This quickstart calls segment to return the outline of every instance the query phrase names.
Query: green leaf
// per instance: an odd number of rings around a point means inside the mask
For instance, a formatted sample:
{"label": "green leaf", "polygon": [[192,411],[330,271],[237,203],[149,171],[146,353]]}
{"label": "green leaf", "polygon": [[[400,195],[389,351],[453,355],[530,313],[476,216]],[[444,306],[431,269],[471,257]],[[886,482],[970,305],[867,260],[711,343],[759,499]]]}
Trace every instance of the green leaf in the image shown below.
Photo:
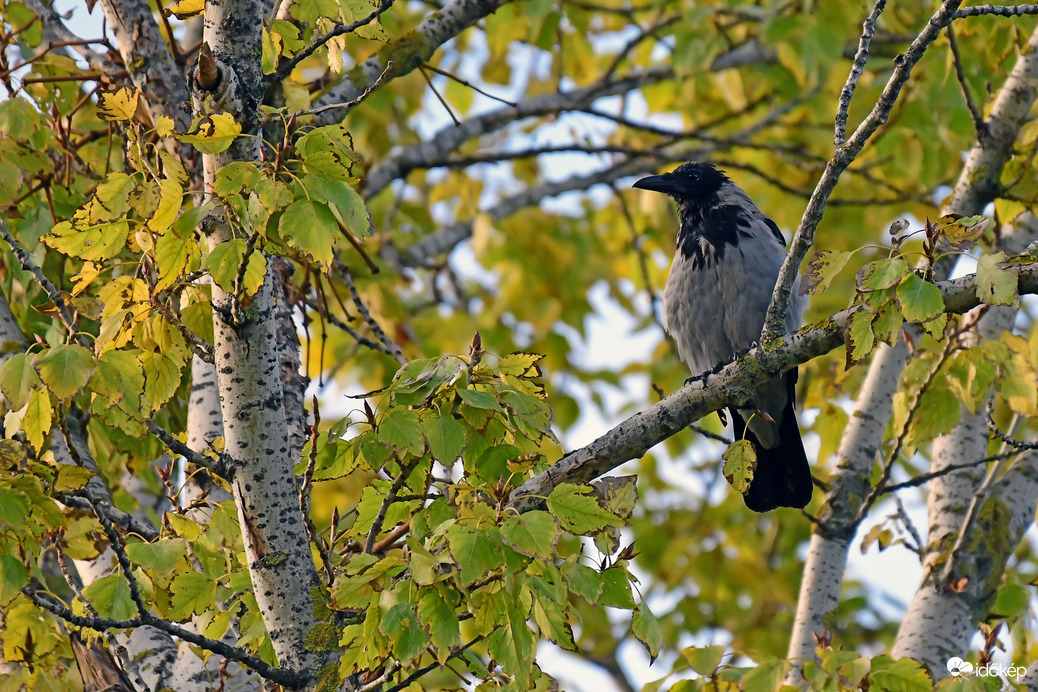
{"label": "green leaf", "polygon": [[31,389],[37,385],[40,381],[33,364],[33,360],[27,353],[17,353],[6,360],[0,368],[0,391],[10,401],[12,410],[18,410],[24,407],[28,401]]}
{"label": "green leaf", "polygon": [[703,647],[690,647],[682,650],[681,655],[695,671],[705,676],[709,676],[716,672],[722,660],[725,653],[725,648],[722,644]]}
{"label": "green leaf", "polygon": [[418,608],[418,615],[419,619],[429,631],[431,643],[434,648],[438,662],[445,663],[452,653],[452,649],[460,644],[461,640],[459,618],[454,608],[449,604],[438,589],[424,589],[419,599]]}
{"label": "green leaf", "polygon": [[24,525],[30,513],[30,503],[27,497],[23,493],[2,487],[0,487],[0,521],[2,521],[10,526],[15,527]]}
{"label": "green leaf", "polygon": [[95,361],[90,351],[77,344],[64,344],[42,352],[35,358],[35,369],[44,383],[57,398],[62,401],[67,400],[82,389],[90,379],[95,367]]}
{"label": "green leaf", "polygon": [[[235,283],[248,245],[245,239],[237,238],[220,243],[210,251],[206,264],[215,283],[227,293],[234,293]],[[244,290],[246,295],[255,295],[263,283],[267,268],[266,257],[256,248],[249,257],[249,263],[244,276]]]}
{"label": "green leaf", "polygon": [[609,526],[622,526],[623,524],[616,516],[601,507],[596,498],[590,495],[591,491],[590,487],[563,483],[555,488],[547,499],[547,505],[550,512],[554,514],[563,528],[575,534],[590,534],[601,530]]}
{"label": "green leaf", "polygon": [[658,621],[643,599],[637,610],[633,613],[632,622],[632,631],[635,637],[644,644],[650,656],[650,664],[655,661],[660,652],[662,645],[662,633]]}
{"label": "green leaf", "polygon": [[978,260],[976,272],[976,294],[982,302],[994,305],[1014,305],[1018,295],[1018,275],[1002,268],[998,265],[1006,261],[1004,252],[982,255]]}
{"label": "green leaf", "polygon": [[1007,583],[999,587],[997,593],[995,601],[990,610],[994,617],[1001,619],[1012,619],[1026,611],[1030,602],[1030,592],[1026,587],[1019,584]]}
{"label": "green leaf", "polygon": [[535,651],[533,634],[526,622],[528,616],[523,610],[518,599],[506,598],[504,604],[505,618],[486,640],[488,651],[507,673],[515,676],[515,681],[519,689],[526,689]]}
{"label": "green leaf", "polygon": [[865,265],[858,273],[858,287],[862,292],[886,289],[899,285],[907,275],[913,275],[906,260],[900,256],[887,259],[875,261]]}
{"label": "green leaf", "polygon": [[170,619],[177,621],[182,621],[194,614],[200,614],[213,605],[215,600],[217,583],[203,573],[191,571],[176,576],[170,583],[171,605]]}
{"label": "green leaf", "polygon": [[137,609],[131,598],[128,584],[126,578],[120,572],[96,580],[82,589],[85,599],[97,610],[99,617],[120,620],[132,619],[137,616]]}
{"label": "green leaf", "polygon": [[162,572],[168,572],[174,569],[186,553],[186,544],[183,538],[163,538],[152,543],[140,542],[131,542],[126,545],[126,551],[130,559],[135,563],[146,569]]}
{"label": "green leaf", "polygon": [[54,482],[53,489],[54,493],[62,493],[80,489],[84,487],[95,474],[94,472],[86,468],[68,465],[61,465],[57,471],[57,477]]}
{"label": "green leaf", "polygon": [[781,686],[783,677],[786,671],[787,665],[785,661],[774,660],[762,662],[744,674],[740,680],[739,685],[740,692],[773,692]]}
{"label": "green leaf", "polygon": [[301,198],[293,203],[282,214],[279,224],[279,234],[292,246],[314,261],[326,268],[331,265],[336,241],[340,234],[337,221],[329,208],[325,205]]}
{"label": "green leaf", "polygon": [[723,468],[723,474],[731,486],[743,496],[748,492],[757,464],[756,452],[751,442],[745,438],[733,442],[721,456],[725,461]]}
{"label": "green leaf", "polygon": [[924,280],[913,272],[906,275],[897,288],[896,294],[905,319],[912,322],[925,322],[941,315],[944,309],[943,297],[940,291],[935,285]]}
{"label": "green leaf", "polygon": [[868,678],[871,689],[886,690],[893,692],[930,692],[933,688],[933,681],[923,665],[910,659],[906,658],[895,660],[885,654],[873,658],[870,672]]}
{"label": "green leaf", "polygon": [[380,422],[378,428],[378,441],[387,448],[409,456],[419,456],[424,452],[425,444],[422,434],[422,427],[420,419],[416,411],[404,409],[393,409]]}
{"label": "green leaf", "polygon": [[867,310],[861,309],[854,312],[846,324],[844,336],[846,349],[846,362],[845,367],[848,369],[860,362],[871,353],[875,345],[875,336],[872,325],[872,315]]}
{"label": "green leaf", "polygon": [[633,595],[629,576],[623,569],[615,567],[606,570],[601,573],[603,584],[603,590],[599,601],[601,605],[631,610],[635,610],[636,606]]}
{"label": "green leaf", "polygon": [[[448,528],[447,535],[450,553],[459,569],[463,584],[469,585],[500,567],[503,562],[500,543],[491,533],[490,529],[473,529],[457,524]],[[493,533],[498,534],[495,526]]]}
{"label": "green leaf", "polygon": [[484,409],[501,412],[503,411],[493,394],[485,391],[462,388],[458,388],[457,393],[466,404],[475,408]]}
{"label": "green leaf", "polygon": [[391,607],[382,618],[380,629],[393,641],[393,655],[399,661],[405,664],[421,655],[428,641],[429,637],[419,622],[413,606],[408,603],[400,603]]}
{"label": "green leaf", "polygon": [[501,526],[501,535],[504,542],[522,554],[531,557],[545,559],[554,558],[556,545],[561,534],[555,517],[544,511],[534,510],[518,516],[509,516]]}
{"label": "green leaf", "polygon": [[305,180],[305,184],[319,200],[329,204],[335,210],[347,229],[356,236],[370,235],[374,234],[372,219],[362,196],[350,185],[344,181],[323,175],[310,175]]}
{"label": "green leaf", "polygon": [[466,440],[465,427],[448,413],[447,415],[434,414],[422,418],[422,425],[434,459],[448,467],[452,465],[462,453]]}
{"label": "green leaf", "polygon": [[602,575],[595,569],[579,563],[567,563],[562,566],[562,570],[567,582],[567,586],[571,593],[578,595],[590,604],[596,604],[603,590],[604,586]]}
{"label": "green leaf", "polygon": [[900,310],[900,306],[894,301],[889,301],[882,306],[872,321],[872,331],[878,339],[892,346],[896,340],[903,324],[903,318]]}
{"label": "green leaf", "polygon": [[255,187],[260,177],[259,171],[255,163],[250,162],[236,161],[225,164],[218,169],[213,187],[214,195],[225,197],[239,192],[243,189],[250,190]]}
{"label": "green leaf", "polygon": [[28,571],[22,561],[12,555],[0,555],[0,605],[7,606],[14,598],[20,594],[20,590],[28,583]]}

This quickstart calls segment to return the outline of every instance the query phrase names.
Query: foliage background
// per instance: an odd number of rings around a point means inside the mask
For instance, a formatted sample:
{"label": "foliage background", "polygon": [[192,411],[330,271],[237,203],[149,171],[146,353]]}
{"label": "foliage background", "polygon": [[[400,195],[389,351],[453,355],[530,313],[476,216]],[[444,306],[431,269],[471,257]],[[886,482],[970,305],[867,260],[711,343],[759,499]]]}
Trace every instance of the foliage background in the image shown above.
{"label": "foliage background", "polygon": [[[595,3],[530,1],[489,5],[477,23],[438,50],[415,57],[416,27],[436,9],[421,3],[395,3],[374,22],[312,53],[268,98],[270,157],[288,114],[335,100],[336,84],[363,83],[358,65],[371,55],[394,58],[399,69],[345,116],[349,137],[314,145],[314,161],[288,164],[298,176],[321,168],[320,153],[339,145],[345,181],[366,199],[374,231],[347,223],[378,271],[340,238],[283,235],[267,248],[290,256],[305,371],[322,394],[323,428],[341,430],[369,419],[360,402],[340,398],[386,387],[400,366],[389,341],[410,361],[467,353],[477,330],[486,353],[536,352],[560,445],[540,436],[543,410],[531,403],[527,428],[503,416],[510,442],[540,468],[591,438],[591,419],[607,425],[679,388],[688,374],[659,330],[658,299],[670,261],[676,218],[668,201],[627,190],[634,177],[689,159],[710,159],[724,168],[786,232],[795,229],[832,152],[832,120],[868,8],[863,3]],[[624,470],[638,470],[639,501],[619,544],[600,538],[610,555],[635,540],[637,557],[616,560],[639,577],[636,594],[652,606],[667,653],[651,670],[668,670],[681,646],[723,643],[737,665],[785,658],[810,522],[796,512],[750,515],[719,473],[722,444],[688,430]],[[1033,18],[977,17],[954,24],[962,56],[957,62],[946,33],[923,56],[885,124],[839,182],[815,239],[815,250],[854,253],[825,291],[813,296],[809,322],[846,308],[857,294],[856,270],[890,253],[889,224],[898,218],[936,219],[999,83],[1028,47]],[[88,334],[98,334],[115,284],[83,273],[84,253],[42,238],[95,196],[96,177],[158,153],[146,139],[159,118],[110,129],[90,100],[80,102],[101,76],[69,82],[50,78],[89,70],[54,52],[12,71],[41,48],[44,34],[24,28],[29,6],[5,4],[7,101],[0,105],[0,201],[7,206],[12,236],[59,287],[77,296]],[[48,399],[60,424],[63,399],[95,414],[85,434],[116,507],[158,521],[166,488],[150,466],[165,450],[156,437],[144,434],[141,410],[122,411],[97,381],[79,381],[68,397],[44,393],[27,358],[4,367],[8,412]],[[805,429],[817,436],[817,474],[824,481],[866,371],[839,350],[803,365],[799,384]],[[837,649],[868,654],[890,650],[902,611],[882,606],[865,575],[845,582],[839,607],[827,621]],[[906,2],[885,11],[848,114],[853,127],[876,103],[896,61],[934,9]],[[176,366],[160,379],[142,365],[155,423],[172,432],[188,431],[191,343],[138,328],[124,334],[137,348],[176,355]],[[573,647],[622,687],[632,684],[613,662],[619,646],[633,660],[630,620],[572,598]],[[989,621],[1009,620],[1014,661],[1035,659],[1030,584],[1036,571],[1030,541],[1014,551]],[[336,21],[345,24],[372,11],[367,3],[299,3],[289,12],[301,29],[268,21],[265,66],[285,61]],[[926,469],[929,441],[954,427],[960,415],[951,373],[917,402],[924,414],[914,421],[893,480],[908,479]],[[312,493],[314,527],[323,536],[370,491],[380,495],[403,468],[390,469],[385,487],[370,483],[376,465],[344,475],[320,466]],[[33,278],[7,255],[3,289],[22,331],[55,348],[71,340]],[[1020,132],[991,215],[1006,224],[1032,206],[1038,185],[1031,167],[1037,130],[1029,123]],[[1033,305],[1025,302],[1013,351],[1018,369],[996,378],[1026,383],[1011,410],[1020,416],[1017,436],[1033,429],[1035,350]],[[889,551],[906,551],[914,539],[887,505],[878,505],[864,524],[864,570],[874,573]],[[11,470],[42,454],[51,418],[7,417]],[[33,506],[34,544],[5,533],[6,570],[28,574],[48,539],[39,502]],[[39,670],[68,682],[69,647],[50,620],[32,626],[52,657]],[[241,550],[235,511],[224,507],[209,522],[210,550]],[[111,277],[147,270],[147,249],[134,235],[109,258]],[[103,531],[87,516],[65,526],[66,547],[76,538],[104,545]],[[237,624],[241,644],[265,655],[262,624],[255,615]],[[205,296],[178,319],[207,340]],[[371,401],[382,416],[421,402],[401,399],[399,388]],[[86,596],[127,604],[118,577]],[[157,200],[126,197],[126,207],[143,223]],[[932,366],[942,346],[922,340],[915,368]],[[201,242],[184,269],[218,265]],[[296,119],[302,130],[333,121],[336,110]],[[4,638],[7,661],[29,654],[11,635]],[[353,325],[377,346],[366,348],[332,320]],[[186,48],[197,31],[188,20],[173,32]],[[157,498],[151,505],[125,482],[129,475]],[[200,158],[181,138],[180,153],[190,170]],[[318,267],[333,247],[346,269]],[[74,145],[56,126],[51,105],[77,137]],[[381,626],[384,653],[406,659]],[[34,616],[17,586],[3,594]],[[900,248],[913,261],[923,252],[916,238]],[[386,526],[416,510],[401,501]],[[452,385],[438,392],[437,411],[451,403]],[[715,416],[699,421],[707,433],[723,432]],[[103,91],[114,91],[126,77],[102,78]],[[243,591],[232,578],[219,602]],[[490,98],[443,73],[453,74],[498,97]],[[563,537],[560,550],[576,553],[582,544]],[[11,529],[29,518],[14,512],[4,518]],[[585,562],[595,565],[602,556],[587,543]],[[905,502],[918,507],[919,490],[908,489]],[[236,264],[228,262],[221,277],[231,284]],[[62,485],[42,483],[50,498]],[[354,289],[370,320],[349,297]],[[808,512],[822,512],[820,492]],[[113,43],[93,47],[115,56]],[[487,360],[498,371],[510,361]]]}

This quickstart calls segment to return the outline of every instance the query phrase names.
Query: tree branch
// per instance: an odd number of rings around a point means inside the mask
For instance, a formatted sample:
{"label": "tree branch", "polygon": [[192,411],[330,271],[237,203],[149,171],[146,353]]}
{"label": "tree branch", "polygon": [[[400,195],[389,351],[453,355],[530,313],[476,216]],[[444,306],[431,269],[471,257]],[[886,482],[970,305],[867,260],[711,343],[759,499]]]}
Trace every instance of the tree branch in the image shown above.
{"label": "tree branch", "polygon": [[837,114],[835,120],[834,146],[838,148],[843,146],[846,141],[846,127],[850,103],[857,84],[864,70],[868,57],[869,49],[876,30],[876,24],[886,5],[886,0],[876,0],[871,13],[864,21],[857,51],[853,59],[851,70],[839,98]]}
{"label": "tree branch", "polygon": [[190,95],[185,82],[166,43],[163,39],[151,9],[145,0],[100,0],[107,23],[114,36],[120,55],[133,83],[145,96],[145,104],[153,122],[160,116],[170,117],[181,132],[186,131],[190,123],[190,114],[179,105],[190,102]]}
{"label": "tree branch", "polygon": [[1038,14],[1038,5],[1034,4],[1023,4],[1019,5],[1007,5],[1003,6],[989,5],[981,5],[962,8],[955,12],[954,19],[960,19],[985,15],[989,15],[1007,18],[1028,15]]}
{"label": "tree branch", "polygon": [[[850,317],[858,308],[851,308],[837,313],[810,329],[787,335],[782,345],[771,350],[758,346],[719,369],[716,373],[697,378],[660,402],[622,422],[585,447],[567,454],[550,468],[519,486],[511,495],[510,505],[521,513],[538,507],[555,486],[562,482],[584,483],[603,474],[625,462],[643,456],[650,448],[688,426],[696,420],[746,395],[756,386],[782,372],[828,352],[844,343],[844,329]],[[938,283],[948,313],[962,313],[980,304],[976,294],[976,274]],[[1038,265],[1026,265],[1009,269],[1018,275],[1020,294],[1038,292]]]}
{"label": "tree branch", "polygon": [[293,689],[302,686],[308,679],[306,675],[292,670],[273,667],[261,659],[237,647],[233,647],[217,640],[207,638],[156,616],[146,610],[137,617],[127,620],[87,617],[77,615],[48,594],[40,593],[34,586],[26,586],[21,590],[34,604],[67,622],[74,625],[99,631],[111,629],[132,629],[149,625],[223,657],[236,661],[251,669],[264,678]]}
{"label": "tree branch", "polygon": [[842,174],[854,160],[871,137],[886,120],[918,61],[944,28],[952,21],[960,0],[945,0],[905,52],[895,59],[893,72],[877,102],[846,143],[837,147],[818,182],[791,243],[789,253],[782,265],[761,335],[761,343],[767,344],[780,337],[784,330],[786,308],[791,290],[799,269],[811,245],[829,199]]}
{"label": "tree branch", "polygon": [[366,16],[348,24],[339,24],[306,47],[301,50],[285,63],[277,68],[275,73],[268,75],[264,78],[264,90],[268,89],[271,85],[279,83],[291,74],[294,68],[335,37],[353,32],[373,22],[382,14],[392,7],[394,0],[380,0],[374,10]]}
{"label": "tree branch", "polygon": [[370,200],[394,180],[405,176],[414,169],[430,167],[429,162],[441,161],[470,139],[499,130],[512,123],[526,118],[581,109],[590,105],[594,100],[623,93],[673,77],[673,71],[668,67],[654,67],[618,79],[596,83],[584,88],[566,92],[546,94],[523,100],[516,106],[506,106],[443,128],[426,141],[407,147],[388,157],[369,171],[364,180],[364,194]]}
{"label": "tree branch", "polygon": [[[388,72],[387,81],[409,73],[428,60],[440,46],[508,2],[510,0],[455,0],[440,10],[429,15],[412,31],[404,35],[349,71],[345,78],[319,99],[315,105],[319,107],[332,103],[351,102],[359,96],[382,74]],[[322,111],[315,119],[317,125],[330,124],[334,119]],[[389,70],[389,62],[394,64]]]}
{"label": "tree branch", "polygon": [[157,424],[153,419],[147,419],[146,424],[147,429],[166,446],[169,451],[175,455],[184,457],[189,462],[205,469],[211,473],[226,480],[230,480],[230,474],[228,469],[234,465],[223,454],[221,460],[215,460],[192,449],[178,440],[170,433]]}

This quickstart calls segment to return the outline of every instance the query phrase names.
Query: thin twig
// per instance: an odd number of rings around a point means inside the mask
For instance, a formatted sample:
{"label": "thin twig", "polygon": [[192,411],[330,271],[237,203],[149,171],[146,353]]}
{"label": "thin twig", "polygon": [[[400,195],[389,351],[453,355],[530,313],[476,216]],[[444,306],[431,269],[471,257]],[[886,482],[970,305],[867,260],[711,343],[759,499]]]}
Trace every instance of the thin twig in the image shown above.
{"label": "thin twig", "polygon": [[964,72],[963,64],[953,27],[950,23],[946,29],[949,45],[953,58],[953,63],[956,76],[973,123],[977,139],[982,139],[986,134],[986,128],[983,115],[974,100]]}
{"label": "thin twig", "polygon": [[6,223],[0,219],[0,232],[25,271],[29,272],[54,304],[63,323],[71,334],[76,331],[75,319],[60,292],[38,265],[36,265],[30,257],[11,234]]}
{"label": "thin twig", "polygon": [[1008,453],[999,454],[987,457],[970,462],[949,465],[937,471],[922,474],[902,483],[887,486],[882,490],[882,494],[887,494],[910,488],[919,487],[930,481],[961,470],[973,468],[987,463],[1017,456],[1020,452],[1015,450]]}
{"label": "thin twig", "polygon": [[768,344],[780,339],[785,330],[785,318],[791,290],[801,265],[814,241],[814,237],[832,193],[844,171],[848,168],[878,129],[885,123],[914,67],[947,25],[953,21],[961,0],[944,0],[906,51],[895,58],[893,71],[876,103],[845,144],[838,146],[820,178],[806,207],[780,271],[762,330],[760,343]]}
{"label": "thin twig", "polygon": [[631,236],[631,248],[636,255],[645,290],[650,298],[650,309],[653,321],[663,330],[663,324],[660,313],[661,301],[659,296],[652,284],[648,266],[648,259],[642,246],[643,237],[638,234],[634,220],[624,195],[620,195],[613,184],[614,197],[618,202],[622,214]]}
{"label": "thin twig", "polygon": [[299,491],[299,506],[310,542],[315,546],[321,555],[327,579],[327,583],[330,588],[334,580],[334,576],[328,547],[323,543],[319,536],[310,514],[311,504],[311,488],[316,464],[317,448],[319,433],[320,415],[318,398],[315,394],[312,399],[313,413],[310,441],[311,446],[306,467]]}
{"label": "thin twig", "polygon": [[988,429],[1001,441],[1005,444],[1019,451],[1029,451],[1038,450],[1038,443],[1033,443],[1025,442],[1011,438],[1007,435],[998,427],[993,418],[993,411],[994,399],[989,399],[987,403],[985,414]]}
{"label": "thin twig", "polygon": [[467,87],[488,98],[514,108],[518,106],[518,104],[503,98],[496,96],[485,91],[476,85],[458,77],[452,73],[425,62],[422,67],[435,73],[448,78],[463,86]]}
{"label": "thin twig", "polygon": [[142,598],[139,587],[122,540],[100,503],[91,502],[95,515],[102,526],[111,548],[115,554],[119,565],[128,584],[131,599],[137,610],[137,615],[140,616],[149,611]]}
{"label": "thin twig", "polygon": [[397,494],[406,481],[406,479],[410,472],[409,468],[401,467],[399,474],[391,486],[379,509],[377,514],[373,521],[366,539],[364,550],[365,553],[372,553],[376,538],[382,527],[383,522],[390,506],[396,501]]}
{"label": "thin twig", "polygon": [[[980,485],[973,494],[959,530],[954,544],[948,554],[948,558],[942,569],[942,583],[950,584],[953,578],[957,564],[958,558],[964,548],[971,529],[981,510],[982,505],[996,479],[1000,477],[1008,464],[1008,456],[997,461],[988,469],[985,477]],[[989,418],[991,415],[993,404],[989,398],[986,413]],[[1007,438],[1003,443],[1002,451],[1011,446]]]}
{"label": "thin twig", "polygon": [[360,296],[353,281],[351,273],[346,265],[339,263],[338,267],[340,275],[348,288],[355,306],[378,340],[385,346],[389,353],[403,366],[407,362],[398,346],[392,341],[388,339],[381,327],[373,317]]}
{"label": "thin twig", "polygon": [[[413,682],[440,665],[439,662],[434,662],[417,670],[399,683],[388,689],[384,692],[398,692],[406,688]],[[459,656],[483,639],[483,635],[479,635],[469,642],[450,654],[448,660]]]}
{"label": "thin twig", "polygon": [[870,491],[858,510],[854,524],[859,525],[882,493],[889,477],[894,464],[898,459],[910,426],[921,411],[919,404],[920,399],[932,383],[943,365],[956,347],[954,339],[949,339],[942,350],[940,356],[914,394],[911,402],[907,406],[908,413],[896,437],[895,442],[883,465],[880,478]]}
{"label": "thin twig", "polygon": [[330,110],[339,109],[344,109],[344,115],[361,103],[369,95],[380,86],[394,66],[393,60],[389,60],[381,74],[356,97],[348,102],[327,105],[319,107],[296,112],[291,114],[288,118],[299,117],[310,115],[317,115]]}
{"label": "thin twig", "polygon": [[175,455],[183,456],[188,462],[201,467],[221,478],[229,480],[229,460],[225,453],[219,460],[215,460],[192,449],[178,440],[170,433],[161,427],[153,419],[147,419],[145,423],[149,431],[163,443]]}
{"label": "thin twig", "polygon": [[395,357],[395,353],[379,342],[368,338],[361,334],[349,324],[331,313],[323,306],[312,298],[304,298],[307,306],[315,310],[330,324],[348,333],[358,344],[387,355]]}
{"label": "thin twig", "polygon": [[455,126],[460,126],[461,122],[454,113],[450,106],[436,88],[431,79],[426,72],[423,65],[420,65],[418,69],[420,73],[439,102],[444,108],[452,120]]}
{"label": "thin twig", "polygon": [[245,277],[260,234],[257,230],[248,239],[235,277],[231,299],[231,315],[235,321],[241,323],[244,319],[241,311],[245,290]]}
{"label": "thin twig", "polygon": [[871,42],[875,34],[877,21],[886,4],[886,0],[876,0],[871,13],[863,22],[858,48],[853,60],[851,70],[839,97],[837,114],[835,120],[835,126],[834,143],[836,147],[842,147],[846,141],[846,128],[851,100],[857,84],[864,71],[868,56]]}
{"label": "thin twig", "polygon": [[264,90],[273,84],[279,83],[289,75],[303,61],[332,39],[338,36],[350,33],[373,22],[393,5],[394,0],[382,0],[370,14],[347,25],[338,25],[297,53],[283,65],[279,67],[275,73],[265,78],[263,86]]}
{"label": "thin twig", "polygon": [[74,625],[99,631],[111,629],[129,629],[149,625],[223,657],[233,660],[247,667],[263,677],[293,689],[299,687],[310,678],[307,674],[287,669],[273,667],[258,657],[252,655],[240,648],[231,646],[221,641],[207,638],[156,616],[148,610],[133,619],[120,620],[109,618],[86,617],[78,615],[63,605],[52,595],[39,592],[35,586],[26,586],[21,590],[34,604],[67,622]]}

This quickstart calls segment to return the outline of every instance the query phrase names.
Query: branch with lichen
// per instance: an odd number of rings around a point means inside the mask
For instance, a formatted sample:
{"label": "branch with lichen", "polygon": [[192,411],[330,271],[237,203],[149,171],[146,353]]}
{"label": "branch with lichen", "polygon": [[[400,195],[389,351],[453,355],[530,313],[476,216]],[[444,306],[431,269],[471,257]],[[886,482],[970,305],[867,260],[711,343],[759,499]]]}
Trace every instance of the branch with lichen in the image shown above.
{"label": "branch with lichen", "polygon": [[[639,458],[655,445],[680,431],[704,416],[745,397],[746,393],[780,373],[820,356],[844,344],[844,329],[859,306],[838,312],[809,329],[787,335],[781,345],[773,350],[758,346],[718,368],[716,373],[694,379],[679,390],[648,409],[631,416],[586,446],[567,454],[550,468],[519,486],[511,495],[511,506],[521,512],[537,508],[554,487],[563,482],[583,483],[602,475],[627,461]],[[938,283],[947,313],[960,314],[977,306],[976,274]],[[1020,294],[1038,293],[1038,265],[1030,264],[1010,268],[1018,277]]]}

